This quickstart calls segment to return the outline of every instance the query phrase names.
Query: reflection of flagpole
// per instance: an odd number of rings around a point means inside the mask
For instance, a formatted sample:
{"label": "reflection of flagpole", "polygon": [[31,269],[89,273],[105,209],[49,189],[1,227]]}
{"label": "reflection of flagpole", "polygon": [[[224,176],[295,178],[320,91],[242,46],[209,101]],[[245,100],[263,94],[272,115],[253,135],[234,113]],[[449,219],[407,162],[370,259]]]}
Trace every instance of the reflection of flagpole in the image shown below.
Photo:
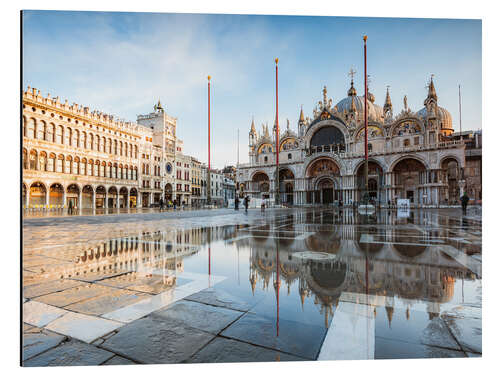
{"label": "reflection of flagpole", "polygon": [[277,241],[277,260],[276,265],[277,275],[276,286],[275,286],[277,302],[277,315],[276,330],[276,334],[278,338],[279,336],[279,295],[280,283],[279,264],[279,246]]}

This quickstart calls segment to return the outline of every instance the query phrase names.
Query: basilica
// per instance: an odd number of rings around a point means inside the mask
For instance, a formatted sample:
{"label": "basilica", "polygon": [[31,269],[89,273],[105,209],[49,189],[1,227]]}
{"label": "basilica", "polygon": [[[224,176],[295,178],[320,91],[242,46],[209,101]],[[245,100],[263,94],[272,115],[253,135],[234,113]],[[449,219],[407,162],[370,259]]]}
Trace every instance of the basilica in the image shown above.
{"label": "basilica", "polygon": [[[415,112],[408,107],[406,95],[404,99],[404,107],[400,113],[393,113],[393,106],[388,88],[383,107],[376,104],[374,95],[368,90],[367,103],[369,168],[368,179],[368,193],[373,201],[382,205],[394,203],[399,199],[409,199],[412,206],[417,207],[455,204],[466,189],[466,179],[464,175],[466,164],[466,146],[462,139],[453,138],[454,130],[450,113],[438,104],[438,97],[433,78],[430,78],[427,96],[423,102],[423,108]],[[311,118],[305,116],[301,107],[297,131],[292,130],[288,121],[285,131],[279,133],[279,195],[282,203],[292,205],[337,204],[349,204],[359,202],[365,191],[364,158],[364,96],[358,96],[352,76],[351,83],[345,98],[334,104],[323,87],[323,99],[316,104]],[[249,163],[239,165],[237,176],[238,187],[241,195],[274,201],[276,190],[276,124],[271,132],[267,125],[262,125],[262,131],[258,133],[253,119],[249,136]]]}

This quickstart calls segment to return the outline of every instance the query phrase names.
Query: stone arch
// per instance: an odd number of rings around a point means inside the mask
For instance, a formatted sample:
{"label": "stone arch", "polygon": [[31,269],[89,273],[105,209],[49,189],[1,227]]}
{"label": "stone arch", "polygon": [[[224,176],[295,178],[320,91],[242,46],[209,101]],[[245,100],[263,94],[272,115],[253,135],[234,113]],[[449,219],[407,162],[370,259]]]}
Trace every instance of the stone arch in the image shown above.
{"label": "stone arch", "polygon": [[22,203],[23,207],[28,205],[28,193],[27,186],[25,182],[22,182]]}
{"label": "stone arch", "polygon": [[456,157],[452,155],[447,155],[440,160],[440,168],[442,175],[443,182],[448,186],[440,192],[441,194],[440,200],[448,203],[457,204],[459,200],[460,196],[460,190],[458,182],[462,179],[462,170],[460,166],[460,160]]}
{"label": "stone arch", "polygon": [[424,184],[426,180],[427,167],[419,158],[412,156],[407,156],[401,158],[391,166],[393,183],[392,184],[395,188],[396,197],[399,198],[409,199],[411,203],[423,204],[423,192],[420,185]]}
{"label": "stone arch", "polygon": [[61,183],[54,183],[50,186],[49,191],[49,204],[59,206],[63,205],[64,191],[64,189]]}
{"label": "stone arch", "polygon": [[22,153],[22,159],[23,169],[28,169],[29,167],[29,163],[28,152],[26,148],[23,148]]}
{"label": "stone arch", "polygon": [[102,185],[100,185],[96,187],[95,193],[96,197],[95,201],[96,205],[96,208],[103,208],[107,206],[105,206],[106,194],[106,188]]}
{"label": "stone arch", "polygon": [[65,157],[63,154],[59,154],[57,157],[56,163],[56,167],[55,172],[60,173],[64,173],[64,163]]}
{"label": "stone arch", "polygon": [[287,136],[280,140],[280,144],[279,148],[280,152],[299,148],[299,142],[297,138],[293,136]]}
{"label": "stone arch", "polygon": [[418,161],[424,165],[425,169],[429,169],[429,166],[426,160],[425,160],[421,157],[415,154],[405,154],[401,156],[392,161],[390,165],[387,169],[388,172],[392,172],[394,171],[394,167],[401,161],[407,159],[414,159]]}
{"label": "stone arch", "polygon": [[29,190],[29,204],[32,206],[39,205],[43,205],[47,204],[47,190],[46,186],[42,182],[38,181],[31,183]]}
{"label": "stone arch", "polygon": [[33,149],[32,148],[29,154],[29,169],[32,170],[38,170],[38,154],[37,150]]}
{"label": "stone arch", "polygon": [[31,117],[28,122],[27,127],[27,132],[26,134],[27,138],[35,139],[37,135],[37,123],[35,118]]}
{"label": "stone arch", "polygon": [[120,208],[126,208],[129,196],[129,192],[127,188],[128,187],[121,187],[119,191],[119,201],[118,203]]}
{"label": "stone arch", "polygon": [[164,193],[165,201],[168,202],[168,201],[172,201],[172,190],[173,192],[172,184],[168,183],[165,184]]}
{"label": "stone arch", "polygon": [[129,206],[130,208],[134,208],[137,207],[137,202],[138,192],[136,188],[134,187],[130,189],[129,196]]}
{"label": "stone arch", "polygon": [[79,203],[80,191],[81,191],[80,187],[77,183],[73,183],[69,185],[68,185],[66,189],[66,201],[69,208],[70,205],[70,201],[72,206],[74,208],[80,207],[79,206],[80,201]]}
{"label": "stone arch", "polygon": [[47,126],[45,121],[41,120],[37,126],[37,139],[43,140],[47,140],[46,136]]}
{"label": "stone arch", "polygon": [[270,188],[270,180],[268,174],[262,171],[257,170],[259,171],[254,172],[251,178],[252,189],[250,190],[263,194],[263,197],[269,198]]}
{"label": "stone arch", "polygon": [[[400,119],[393,124],[390,128],[389,132],[389,136],[391,138],[400,136],[399,133],[400,130],[404,132],[406,131],[407,135],[424,134],[425,130],[424,123],[419,119],[415,117],[406,117]],[[413,129],[413,132],[410,131]]]}
{"label": "stone arch", "polygon": [[38,169],[41,171],[47,171],[47,154],[45,151],[41,151],[39,155],[39,165]]}
{"label": "stone arch", "polygon": [[90,185],[86,184],[88,185],[83,186],[82,190],[81,199],[81,207],[84,208],[93,208],[94,192],[94,188]]}
{"label": "stone arch", "polygon": [[73,160],[71,155],[67,155],[65,161],[65,165],[64,167],[65,173],[72,174],[73,174]]}
{"label": "stone arch", "polygon": [[55,172],[56,170],[56,154],[54,153],[50,153],[49,155],[48,162],[48,166],[47,170],[51,172]]}
{"label": "stone arch", "polygon": [[305,176],[310,178],[311,177],[316,177],[321,174],[340,175],[341,167],[337,161],[330,157],[320,157],[312,160],[308,163],[305,169]]}
{"label": "stone arch", "polygon": [[346,127],[343,122],[341,122],[339,118],[334,120],[330,119],[331,120],[324,120],[316,123],[311,126],[307,129],[306,134],[304,138],[305,143],[309,148],[311,145],[311,140],[315,133],[316,134],[319,129],[326,127],[334,127],[342,133],[345,144],[349,138],[349,134]]}
{"label": "stone arch", "polygon": [[111,186],[108,188],[107,199],[108,197],[107,207],[110,208],[115,208],[117,207],[118,199],[118,191],[116,187],[117,186]]}

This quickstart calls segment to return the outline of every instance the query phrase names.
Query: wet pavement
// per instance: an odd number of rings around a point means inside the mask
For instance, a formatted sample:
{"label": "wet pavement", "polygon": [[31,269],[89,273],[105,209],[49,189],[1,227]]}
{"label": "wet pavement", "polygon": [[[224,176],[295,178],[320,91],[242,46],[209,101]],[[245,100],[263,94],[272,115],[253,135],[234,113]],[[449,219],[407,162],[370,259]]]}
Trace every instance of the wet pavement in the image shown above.
{"label": "wet pavement", "polygon": [[390,210],[381,210],[370,216],[362,216],[351,209],[306,208],[298,209],[249,210],[248,214],[227,209],[90,216],[25,218],[23,228],[23,366],[276,361],[411,358],[476,357],[482,355],[482,237],[481,216],[473,211],[464,217],[458,209],[413,210],[408,214]]}

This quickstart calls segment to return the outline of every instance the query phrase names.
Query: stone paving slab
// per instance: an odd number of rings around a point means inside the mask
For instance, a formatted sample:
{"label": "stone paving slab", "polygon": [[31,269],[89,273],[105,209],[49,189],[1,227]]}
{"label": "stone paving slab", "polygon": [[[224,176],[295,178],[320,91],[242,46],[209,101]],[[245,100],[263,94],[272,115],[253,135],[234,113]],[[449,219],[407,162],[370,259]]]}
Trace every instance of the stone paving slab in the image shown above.
{"label": "stone paving slab", "polygon": [[379,337],[375,337],[375,359],[407,359],[430,358],[461,358],[466,357],[465,352],[441,348],[427,345],[411,343],[403,341],[386,339]]}
{"label": "stone paving slab", "polygon": [[277,351],[222,337],[217,337],[185,362],[190,363],[223,363],[246,362],[269,362],[292,361],[304,361],[305,359]]}
{"label": "stone paving slab", "polygon": [[254,303],[250,303],[219,288],[215,288],[211,287],[203,290],[197,293],[191,295],[185,298],[187,300],[194,301],[211,305],[215,306],[224,307],[230,309],[243,311],[245,312],[251,309],[260,299],[256,299]]}
{"label": "stone paving slab", "polygon": [[80,302],[74,303],[65,307],[66,309],[80,313],[99,316],[108,313],[112,312],[121,308],[138,302],[144,299],[150,298],[150,295],[143,293],[137,293],[121,289],[107,288],[106,292]]}
{"label": "stone paving slab", "polygon": [[104,365],[135,365],[136,363],[126,358],[116,355],[110,359],[103,363],[101,364]]}
{"label": "stone paving slab", "polygon": [[89,343],[100,337],[121,327],[123,323],[113,321],[92,316],[70,312],[55,320],[46,326],[46,328],[52,331],[78,339],[85,342]]}
{"label": "stone paving slab", "polygon": [[36,332],[30,333],[30,332],[23,334],[23,356],[22,354],[23,361],[27,360],[47,350],[57,346],[66,339],[65,337],[51,332],[43,331],[45,332],[34,333]]}
{"label": "stone paving slab", "polygon": [[101,347],[105,348],[138,362],[148,364],[179,363],[186,360],[212,340],[215,336],[189,327],[179,321],[159,319],[152,316],[148,316],[122,327],[119,331],[104,342]]}
{"label": "stone paving slab", "polygon": [[50,305],[58,307],[62,307],[104,294],[108,292],[109,288],[101,287],[103,286],[87,283],[81,283],[83,284],[76,287],[53,293],[44,295],[40,297],[35,298],[34,300]]}
{"label": "stone paving slab", "polygon": [[443,318],[456,339],[466,351],[478,353],[482,353],[482,319],[462,319],[444,315]]}
{"label": "stone paving slab", "polygon": [[35,301],[29,301],[23,304],[23,321],[34,326],[39,327],[43,327],[62,316],[68,313],[68,311],[55,307],[51,306]]}
{"label": "stone paving slab", "polygon": [[101,364],[112,357],[115,354],[91,345],[74,340],[70,340],[61,344],[57,347],[49,350],[24,362],[23,366],[29,367],[52,366],[89,366]]}
{"label": "stone paving slab", "polygon": [[57,279],[59,280],[54,280],[43,282],[38,281],[38,283],[29,285],[24,284],[24,279],[23,282],[24,285],[23,290],[23,296],[26,298],[33,298],[52,293],[61,291],[85,284],[79,281],[64,279]]}
{"label": "stone paving slab", "polygon": [[156,319],[179,321],[188,326],[216,335],[230,324],[243,315],[243,312],[228,309],[220,307],[216,307],[196,302],[182,300],[166,308],[154,312],[151,316]]}
{"label": "stone paving slab", "polygon": [[431,345],[460,351],[460,347],[454,338],[450,333],[443,319],[439,317],[435,317],[429,320],[429,314],[418,311],[411,311],[409,319],[403,309],[395,309],[389,326],[386,314],[378,314],[375,320],[375,336],[391,340],[397,340],[417,344]]}
{"label": "stone paving slab", "polygon": [[279,325],[279,333],[276,320],[263,316],[250,313],[246,313],[243,317],[221,332],[220,336],[231,338],[291,354],[312,360],[316,360],[327,330],[323,327],[284,320],[280,318]]}

